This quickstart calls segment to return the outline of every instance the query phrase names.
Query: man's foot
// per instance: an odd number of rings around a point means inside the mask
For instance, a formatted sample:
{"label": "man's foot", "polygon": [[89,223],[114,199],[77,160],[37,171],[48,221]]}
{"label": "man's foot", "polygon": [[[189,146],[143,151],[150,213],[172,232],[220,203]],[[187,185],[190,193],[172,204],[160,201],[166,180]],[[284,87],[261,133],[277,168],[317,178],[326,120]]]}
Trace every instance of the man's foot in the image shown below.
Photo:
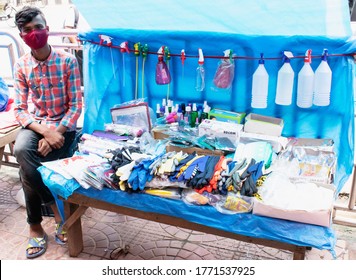
{"label": "man's foot", "polygon": [[67,242],[67,234],[65,230],[63,228],[63,222],[58,222],[60,223],[56,223],[55,241],[59,244],[61,245],[65,245]]}
{"label": "man's foot", "polygon": [[35,225],[30,225],[30,236],[28,245],[26,249],[26,257],[29,258],[35,258],[41,255],[46,251],[47,247],[47,240],[48,238],[41,225],[42,224],[33,224]]}
{"label": "man's foot", "polygon": [[29,241],[28,245],[26,249],[26,257],[30,259],[38,257],[45,253],[47,248],[47,241],[48,239],[47,234],[43,234],[45,235],[41,238],[38,238],[34,237],[29,239]]}

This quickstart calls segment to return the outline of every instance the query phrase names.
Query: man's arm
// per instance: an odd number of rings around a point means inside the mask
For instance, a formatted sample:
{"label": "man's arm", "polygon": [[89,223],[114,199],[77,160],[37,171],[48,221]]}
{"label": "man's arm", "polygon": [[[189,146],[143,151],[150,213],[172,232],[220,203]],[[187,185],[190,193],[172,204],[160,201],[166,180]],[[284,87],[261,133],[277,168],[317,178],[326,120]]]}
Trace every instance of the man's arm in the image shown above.
{"label": "man's arm", "polygon": [[68,73],[67,85],[66,85],[68,100],[68,109],[65,115],[62,119],[60,125],[57,129],[57,131],[61,131],[65,128],[73,129],[76,127],[76,123],[81,114],[82,110],[82,100],[81,81],[79,68],[77,60],[73,56],[73,58],[68,66],[67,75]]}

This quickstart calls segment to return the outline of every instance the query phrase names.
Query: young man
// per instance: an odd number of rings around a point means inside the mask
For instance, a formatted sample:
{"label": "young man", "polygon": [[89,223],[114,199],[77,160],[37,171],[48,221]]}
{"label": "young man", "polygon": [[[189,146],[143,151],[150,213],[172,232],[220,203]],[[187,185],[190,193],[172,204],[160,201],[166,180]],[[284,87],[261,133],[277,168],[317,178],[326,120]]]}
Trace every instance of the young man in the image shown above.
{"label": "young man", "polygon": [[20,167],[20,176],[25,196],[27,215],[27,220],[30,229],[29,236],[29,242],[26,252],[27,258],[34,258],[43,254],[46,250],[48,237],[41,225],[42,219],[41,207],[42,203],[52,208],[56,224],[55,241],[60,244],[66,244],[66,233],[62,230],[63,223],[50,190],[45,186],[37,169],[44,162],[70,156],[71,145],[75,138],[76,124],[82,109],[82,99],[80,75],[77,61],[74,56],[66,52],[53,49],[47,42],[49,28],[42,12],[38,8],[25,6],[15,15],[15,22],[20,32],[20,36],[31,49],[30,53],[26,54],[18,60],[14,67],[15,93],[15,115],[22,128],[17,137],[15,144],[14,152]]}

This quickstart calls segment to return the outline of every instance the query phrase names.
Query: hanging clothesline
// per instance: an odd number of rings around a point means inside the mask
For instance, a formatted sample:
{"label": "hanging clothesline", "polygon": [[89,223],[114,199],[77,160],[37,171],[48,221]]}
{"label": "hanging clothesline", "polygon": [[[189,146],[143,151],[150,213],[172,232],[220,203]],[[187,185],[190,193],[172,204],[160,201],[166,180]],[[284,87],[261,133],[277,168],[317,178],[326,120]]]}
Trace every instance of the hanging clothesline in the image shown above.
{"label": "hanging clothesline", "polygon": [[[138,49],[124,48],[120,46],[112,45],[111,40],[103,42],[97,42],[90,40],[79,40],[82,42],[87,42],[93,44],[120,50],[120,52],[133,53],[137,56],[144,55],[144,56],[151,55],[163,55],[156,52],[148,51],[147,49],[147,45],[140,45],[146,48],[143,52],[140,48]],[[229,59],[240,60],[260,60],[262,57],[258,57],[240,56],[232,55]],[[188,55],[184,53],[184,57],[182,57],[182,53],[180,54],[168,53],[168,60],[171,57],[181,57],[181,59],[190,58],[199,58],[199,55]],[[328,57],[333,57],[346,56],[355,57],[356,53],[331,54],[329,52]],[[212,55],[204,55],[204,58],[215,59],[226,59],[226,56]],[[264,60],[282,60],[283,55],[280,57],[263,57]],[[290,57],[290,59],[303,59],[307,57],[305,55],[296,56]],[[311,58],[321,58],[323,55],[312,55]],[[167,54],[163,54],[167,58]]]}

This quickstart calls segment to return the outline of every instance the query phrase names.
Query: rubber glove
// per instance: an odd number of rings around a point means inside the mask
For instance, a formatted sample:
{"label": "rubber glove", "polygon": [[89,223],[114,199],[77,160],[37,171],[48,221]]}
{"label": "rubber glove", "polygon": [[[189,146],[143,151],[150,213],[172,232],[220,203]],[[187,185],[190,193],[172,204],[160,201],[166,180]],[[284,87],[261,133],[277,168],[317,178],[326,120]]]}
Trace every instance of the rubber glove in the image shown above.
{"label": "rubber glove", "polygon": [[191,163],[190,166],[189,165],[184,173],[184,179],[187,180],[188,180],[195,176],[195,172],[198,171],[203,172],[205,168],[206,163],[209,158],[209,156],[203,156],[199,158],[198,158]]}
{"label": "rubber glove", "polygon": [[175,176],[177,177],[177,181],[180,182],[184,181],[185,170],[196,160],[204,156],[196,156],[180,168],[179,173]]}
{"label": "rubber glove", "polygon": [[[206,186],[207,186],[212,177],[213,176],[215,167],[218,162],[220,158],[219,156],[210,156],[209,162],[207,163],[206,168],[204,174],[201,174],[198,179],[199,179],[196,184],[196,187],[200,189],[201,189]],[[205,189],[202,191],[203,192]]]}

